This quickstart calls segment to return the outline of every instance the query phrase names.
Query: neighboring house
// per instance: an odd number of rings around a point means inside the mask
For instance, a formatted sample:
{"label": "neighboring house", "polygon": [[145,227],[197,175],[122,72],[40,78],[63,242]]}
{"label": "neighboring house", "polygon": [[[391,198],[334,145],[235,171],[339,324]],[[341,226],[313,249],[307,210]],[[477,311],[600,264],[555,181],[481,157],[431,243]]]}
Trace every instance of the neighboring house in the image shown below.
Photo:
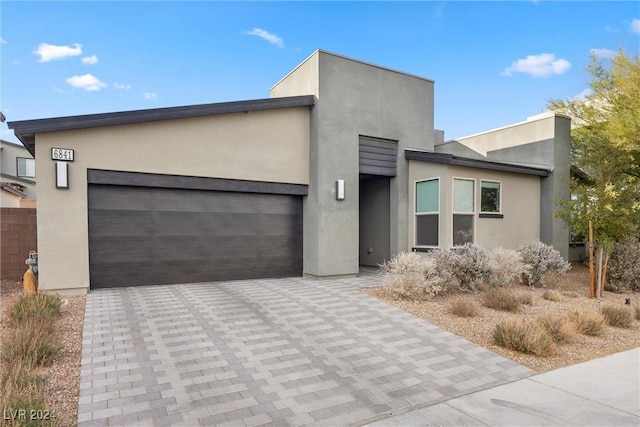
{"label": "neighboring house", "polygon": [[17,144],[4,140],[0,140],[0,207],[35,207],[36,190],[35,175],[35,161],[31,153],[22,145]]}
{"label": "neighboring house", "polygon": [[[450,246],[468,241],[489,248],[500,245],[514,248],[527,241],[541,239],[567,255],[569,241],[565,226],[553,219],[554,199],[569,196],[563,177],[568,174],[569,119],[558,115],[544,116],[492,132],[444,143],[443,132],[434,129],[434,81],[318,50],[271,88],[270,98],[245,101],[12,122],[9,126],[38,160],[36,167],[39,183],[38,233],[40,289],[76,293],[95,288],[287,276],[331,277],[358,274],[360,265],[375,265],[399,252]],[[54,154],[52,148],[72,150]]]}

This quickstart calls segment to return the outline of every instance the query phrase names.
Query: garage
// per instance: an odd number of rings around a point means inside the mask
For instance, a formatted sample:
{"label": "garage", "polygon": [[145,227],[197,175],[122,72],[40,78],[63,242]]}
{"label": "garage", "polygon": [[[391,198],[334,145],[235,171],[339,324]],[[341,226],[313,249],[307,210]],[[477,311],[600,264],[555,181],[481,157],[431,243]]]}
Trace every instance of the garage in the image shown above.
{"label": "garage", "polygon": [[307,185],[274,183],[98,170],[87,170],[90,285],[92,289],[112,287],[186,283],[276,277],[301,276],[303,267],[302,259],[302,198],[307,192]]}

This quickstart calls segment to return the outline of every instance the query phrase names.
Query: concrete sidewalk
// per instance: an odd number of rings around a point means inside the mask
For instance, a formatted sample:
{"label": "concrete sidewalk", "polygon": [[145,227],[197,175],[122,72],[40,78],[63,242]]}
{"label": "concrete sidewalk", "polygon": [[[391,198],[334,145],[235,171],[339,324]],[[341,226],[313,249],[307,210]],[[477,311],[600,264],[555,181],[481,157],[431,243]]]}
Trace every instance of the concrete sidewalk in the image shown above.
{"label": "concrete sidewalk", "polygon": [[470,394],[369,424],[371,426],[536,426],[640,426],[640,348],[631,350],[533,376],[510,383]]}

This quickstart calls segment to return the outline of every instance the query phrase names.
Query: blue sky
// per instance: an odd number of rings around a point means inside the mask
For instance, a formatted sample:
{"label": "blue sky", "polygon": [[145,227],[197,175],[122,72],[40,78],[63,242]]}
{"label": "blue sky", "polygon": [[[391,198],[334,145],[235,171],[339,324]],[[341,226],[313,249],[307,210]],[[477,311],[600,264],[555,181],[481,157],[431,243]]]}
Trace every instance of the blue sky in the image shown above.
{"label": "blue sky", "polygon": [[[632,55],[640,54],[640,7],[637,1],[538,1],[504,2],[421,1],[409,2],[146,2],[59,2],[3,1],[0,5],[1,92],[0,108],[9,121],[219,102],[269,97],[269,88],[318,48],[435,80],[435,125],[450,139],[515,123],[544,111],[548,99],[576,97],[588,88],[589,77],[585,71],[591,51],[606,59],[620,48]],[[2,127],[2,139],[18,141],[4,123]]]}

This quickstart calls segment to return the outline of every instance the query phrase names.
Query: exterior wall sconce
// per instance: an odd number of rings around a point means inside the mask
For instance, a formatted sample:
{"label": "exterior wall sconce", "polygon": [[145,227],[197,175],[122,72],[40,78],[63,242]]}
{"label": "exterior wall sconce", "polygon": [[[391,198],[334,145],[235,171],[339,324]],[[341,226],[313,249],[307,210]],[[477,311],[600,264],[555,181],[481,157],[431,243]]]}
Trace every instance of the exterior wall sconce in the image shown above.
{"label": "exterior wall sconce", "polygon": [[55,162],[56,178],[56,189],[69,189],[68,170],[68,162]]}
{"label": "exterior wall sconce", "polygon": [[336,180],[335,192],[336,196],[336,200],[344,200],[345,198],[345,193],[344,180]]}

